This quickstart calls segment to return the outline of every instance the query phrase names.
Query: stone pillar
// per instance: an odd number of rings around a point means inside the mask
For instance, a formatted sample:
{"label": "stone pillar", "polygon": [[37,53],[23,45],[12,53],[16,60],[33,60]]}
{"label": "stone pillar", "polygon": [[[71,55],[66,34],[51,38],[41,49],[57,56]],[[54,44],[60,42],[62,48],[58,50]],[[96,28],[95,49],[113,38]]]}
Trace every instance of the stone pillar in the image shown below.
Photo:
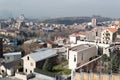
{"label": "stone pillar", "polygon": [[75,70],[72,70],[71,73],[71,80],[75,80]]}
{"label": "stone pillar", "polygon": [[83,80],[83,73],[81,68],[80,71],[80,80]]}
{"label": "stone pillar", "polygon": [[109,80],[112,80],[112,69],[109,76]]}

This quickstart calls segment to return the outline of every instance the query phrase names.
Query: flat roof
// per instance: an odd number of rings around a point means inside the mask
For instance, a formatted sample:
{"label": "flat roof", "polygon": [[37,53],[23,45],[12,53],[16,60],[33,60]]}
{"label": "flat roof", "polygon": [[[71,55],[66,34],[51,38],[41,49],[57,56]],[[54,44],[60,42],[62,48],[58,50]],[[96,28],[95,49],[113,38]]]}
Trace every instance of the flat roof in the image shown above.
{"label": "flat roof", "polygon": [[84,44],[80,45],[70,48],[70,50],[74,51],[78,51],[89,48],[94,46],[96,45],[87,44]]}

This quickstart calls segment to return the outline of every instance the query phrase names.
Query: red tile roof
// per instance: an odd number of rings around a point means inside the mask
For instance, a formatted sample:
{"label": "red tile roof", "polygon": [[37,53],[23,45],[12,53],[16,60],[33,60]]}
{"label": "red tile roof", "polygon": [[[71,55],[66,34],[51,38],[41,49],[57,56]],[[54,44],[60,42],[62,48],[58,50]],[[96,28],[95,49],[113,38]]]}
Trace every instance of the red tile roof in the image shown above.
{"label": "red tile roof", "polygon": [[117,29],[115,28],[107,28],[107,30],[111,31],[113,33],[117,32]]}

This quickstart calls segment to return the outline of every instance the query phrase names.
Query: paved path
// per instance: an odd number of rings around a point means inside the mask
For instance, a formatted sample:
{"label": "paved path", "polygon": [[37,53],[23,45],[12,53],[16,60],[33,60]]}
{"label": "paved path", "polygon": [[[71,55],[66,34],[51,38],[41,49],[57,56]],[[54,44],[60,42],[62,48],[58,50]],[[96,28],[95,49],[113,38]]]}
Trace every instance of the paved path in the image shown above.
{"label": "paved path", "polygon": [[30,80],[57,80],[55,78],[47,76],[42,74],[37,73],[33,73],[35,74],[35,78],[29,79]]}

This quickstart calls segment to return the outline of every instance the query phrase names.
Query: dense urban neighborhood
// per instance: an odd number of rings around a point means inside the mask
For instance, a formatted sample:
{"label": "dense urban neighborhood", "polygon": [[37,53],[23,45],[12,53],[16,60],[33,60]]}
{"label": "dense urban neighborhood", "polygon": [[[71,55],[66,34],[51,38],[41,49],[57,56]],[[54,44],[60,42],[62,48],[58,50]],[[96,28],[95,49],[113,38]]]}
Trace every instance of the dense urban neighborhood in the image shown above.
{"label": "dense urban neighborhood", "polygon": [[18,18],[14,18],[2,19],[0,21],[0,80],[55,80],[120,80],[120,21],[118,20],[108,18],[99,16],[85,17],[74,17],[67,18],[69,17],[53,19],[40,20],[28,19],[22,14]]}

